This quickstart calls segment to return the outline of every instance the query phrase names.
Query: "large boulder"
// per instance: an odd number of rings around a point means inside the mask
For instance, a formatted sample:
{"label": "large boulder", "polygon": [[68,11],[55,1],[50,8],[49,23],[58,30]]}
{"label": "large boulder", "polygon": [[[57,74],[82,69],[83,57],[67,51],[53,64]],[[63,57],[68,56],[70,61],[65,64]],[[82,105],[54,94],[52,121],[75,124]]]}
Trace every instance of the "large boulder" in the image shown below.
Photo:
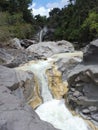
{"label": "large boulder", "polygon": [[56,130],[54,127],[49,124],[40,120],[39,118],[32,108],[26,104],[26,103],[31,95],[32,95],[34,89],[35,84],[34,83],[34,77],[33,73],[29,72],[25,72],[20,70],[19,71],[16,69],[12,69],[2,66],[0,66],[0,130],[48,130]]}
{"label": "large boulder", "polygon": [[20,100],[19,99],[19,98],[12,94],[12,92],[7,88],[2,85],[0,85],[0,130],[58,130],[56,129],[51,125],[50,124],[40,120],[40,118],[38,116],[31,107],[27,105],[23,102]]}
{"label": "large boulder", "polygon": [[55,54],[55,55],[51,57],[53,62],[53,64],[51,68],[47,69],[46,73],[48,78],[49,90],[51,90],[51,92],[54,98],[56,99],[60,99],[62,98],[64,94],[66,94],[68,90],[67,85],[68,87],[67,78],[69,73],[75,66],[81,62],[83,57],[83,53],[81,52],[75,51],[77,52],[69,53]]}
{"label": "large boulder", "polygon": [[36,44],[38,43],[34,40],[27,39],[23,39],[22,41],[21,39],[21,46],[25,48],[26,48],[32,45],[32,44]]}
{"label": "large boulder", "polygon": [[71,108],[75,110],[81,114],[81,115],[87,119],[90,119],[91,120],[98,125],[98,65],[86,65],[88,66],[81,65],[77,65],[79,66],[75,67],[69,75],[68,84],[69,82],[69,90],[67,96],[67,102]]}
{"label": "large boulder", "polygon": [[41,40],[46,41],[53,41],[54,39],[54,35],[55,29],[51,28],[48,28],[47,31],[43,37],[43,39]]}
{"label": "large boulder", "polygon": [[8,53],[7,53],[5,49],[1,48],[0,49],[0,64],[8,64],[12,62],[14,58],[13,56],[12,56]]}
{"label": "large boulder", "polygon": [[93,41],[91,43],[85,47],[84,53],[84,57],[83,60],[84,58],[84,63],[89,64],[98,64],[98,39]]}
{"label": "large boulder", "polygon": [[33,72],[25,70],[21,70],[17,68],[13,69],[2,66],[0,66],[0,85],[4,86],[10,89],[13,94],[17,96],[20,100],[24,100],[23,101],[28,103],[29,104],[34,108],[35,108],[42,103],[42,99],[40,95],[40,91],[34,75]]}
{"label": "large boulder", "polygon": [[15,70],[17,69],[12,69],[2,66],[0,66],[0,85],[3,86],[4,86],[10,89],[15,96],[16,94],[18,98],[19,97],[21,99],[26,101],[28,98],[32,93],[35,85],[34,82],[34,77],[33,73],[29,72],[25,72],[20,70],[21,71]]}
{"label": "large boulder", "polygon": [[72,53],[63,53],[55,55],[51,58],[54,58],[56,60],[54,64],[55,64],[60,72],[61,72],[63,82],[64,81],[66,81],[68,76],[70,72],[74,67],[82,62],[83,58],[83,52],[79,51],[75,51]]}
{"label": "large boulder", "polygon": [[21,41],[17,38],[13,38],[15,39],[11,39],[8,44],[9,44],[10,47],[17,49],[23,49],[22,45],[21,47]]}
{"label": "large boulder", "polygon": [[41,59],[41,56],[37,55],[39,54],[27,52],[26,50],[15,49],[11,48],[0,48],[0,65],[2,65],[12,68],[19,66],[20,64],[27,63],[27,62],[32,60]]}
{"label": "large boulder", "polygon": [[37,44],[32,45],[27,48],[27,51],[31,52],[36,53],[41,56],[45,57],[49,57],[55,54],[67,52],[73,52],[74,51],[74,47],[73,46],[70,42],[62,40],[63,41],[53,42],[41,42]]}

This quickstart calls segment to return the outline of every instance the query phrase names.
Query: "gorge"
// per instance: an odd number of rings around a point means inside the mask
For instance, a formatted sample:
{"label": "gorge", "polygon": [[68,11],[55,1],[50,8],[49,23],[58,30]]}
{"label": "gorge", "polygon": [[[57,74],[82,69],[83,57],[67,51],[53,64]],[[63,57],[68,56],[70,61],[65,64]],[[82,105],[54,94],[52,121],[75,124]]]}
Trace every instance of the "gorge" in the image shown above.
{"label": "gorge", "polygon": [[[0,72],[0,88],[1,86],[0,95],[0,130],[17,130],[15,129],[22,130],[44,130],[42,129],[54,130],[58,129],[65,130],[97,130],[97,122],[98,116],[97,95],[98,90],[97,87],[97,80],[98,76],[97,69],[97,64],[94,63],[94,58],[88,59],[90,64],[84,63],[87,56],[92,53],[93,57],[97,57],[97,45],[97,40],[92,43],[89,46],[86,50],[84,56],[82,51],[75,51],[75,50],[72,44],[66,41],[62,40],[63,41],[51,42],[40,42],[36,44],[31,45],[26,49],[6,49],[0,50],[0,57],[1,61]],[[18,59],[20,59],[18,65],[16,63]],[[45,121],[41,121],[38,116],[39,114],[40,118]],[[50,123],[50,124],[43,122],[46,121]],[[13,66],[13,62],[15,65],[17,66]],[[86,53],[90,51],[90,53]],[[49,125],[52,124],[53,126]],[[93,43],[96,42],[96,44]]]}

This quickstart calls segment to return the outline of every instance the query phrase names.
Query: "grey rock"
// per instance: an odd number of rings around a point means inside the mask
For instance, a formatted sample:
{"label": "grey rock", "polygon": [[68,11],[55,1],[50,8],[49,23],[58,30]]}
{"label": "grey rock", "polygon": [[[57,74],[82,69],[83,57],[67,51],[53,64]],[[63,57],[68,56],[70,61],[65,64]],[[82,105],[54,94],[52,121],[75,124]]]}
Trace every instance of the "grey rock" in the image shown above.
{"label": "grey rock", "polygon": [[95,106],[91,106],[88,108],[92,113],[92,111],[96,111],[97,109],[97,107]]}
{"label": "grey rock", "polygon": [[11,48],[19,49],[23,49],[21,45],[21,41],[17,38],[13,38],[15,39],[11,39],[9,42],[9,46],[13,47]]}
{"label": "grey rock", "polygon": [[[74,68],[79,64],[80,64],[80,61],[76,60],[75,57],[67,57],[65,58],[63,57],[59,59],[55,62],[55,64],[58,68],[58,69],[62,74],[62,79],[63,81],[67,80],[67,78],[70,73],[73,69]],[[79,58],[82,62],[82,58],[80,57]]]}
{"label": "grey rock", "polygon": [[92,119],[93,119],[98,122],[98,113],[95,113],[91,115]]}
{"label": "grey rock", "polygon": [[27,105],[20,100],[15,96],[12,93],[11,95],[11,91],[7,88],[3,86],[0,86],[0,130],[48,130],[46,129],[51,130],[58,130],[56,129],[50,124],[40,120],[40,118],[38,116],[31,107]]}
{"label": "grey rock", "polygon": [[18,95],[16,96],[23,100],[26,100],[31,94],[33,90],[35,85],[34,82],[34,77],[33,73],[29,72],[26,72],[15,69],[8,68],[3,66],[0,66],[0,86],[4,86],[8,88],[12,91],[14,95]]}
{"label": "grey rock", "polygon": [[36,44],[38,43],[34,40],[26,39],[24,39],[20,41],[22,47],[26,48],[32,45],[32,44]]}
{"label": "grey rock", "polygon": [[[76,109],[80,110],[79,111],[80,114],[82,109],[82,114],[84,114],[83,118],[84,116],[87,119],[91,119],[93,121],[95,120],[97,123],[98,125],[98,117],[97,119],[98,113],[98,109],[97,111],[98,105],[98,66],[97,64],[91,65],[86,65],[80,64],[82,65],[77,65],[70,73],[68,77],[69,89],[69,91],[67,95],[67,100],[70,107],[75,110]],[[76,91],[72,91],[73,87],[75,90]],[[76,85],[79,84],[79,86]],[[73,106],[75,107],[72,107]]]}
{"label": "grey rock", "polygon": [[84,57],[83,60],[84,58],[84,63],[87,64],[97,64],[98,62],[98,39],[95,40],[90,43],[90,44],[85,47],[84,53]]}
{"label": "grey rock", "polygon": [[74,48],[72,44],[67,41],[61,40],[63,41],[53,42],[49,41],[51,42],[40,42],[37,44],[36,44],[29,46],[26,50],[30,52],[36,53],[41,56],[48,57],[53,56],[51,55],[60,53],[69,52],[73,52],[74,50]]}
{"label": "grey rock", "polygon": [[80,94],[79,91],[76,91],[72,94],[74,95],[72,96],[79,97]]}
{"label": "grey rock", "polygon": [[12,68],[19,66],[20,64],[27,63],[27,62],[32,60],[41,59],[41,56],[37,55],[36,53],[32,53],[28,52],[25,50],[18,49],[8,48],[0,48],[0,65],[2,65]]}
{"label": "grey rock", "polygon": [[[57,130],[50,124],[40,120],[40,119],[33,109],[29,106],[26,104],[26,100],[23,99],[19,93],[20,92],[26,98],[28,97],[33,90],[34,86],[33,81],[33,74],[29,72],[25,72],[19,71],[15,69],[11,69],[3,66],[0,66],[0,130]],[[24,89],[25,91],[27,93],[24,93]],[[20,89],[23,88],[23,91]],[[29,79],[29,83],[28,81]],[[15,91],[17,92],[14,92]]]}
{"label": "grey rock", "polygon": [[71,88],[71,91],[74,92],[76,90],[73,88]]}
{"label": "grey rock", "polygon": [[81,111],[85,114],[86,114],[90,113],[90,110],[88,109],[84,109]]}
{"label": "grey rock", "polygon": [[0,49],[0,64],[8,64],[15,58],[12,56],[8,53],[7,53],[5,49],[1,48]]}

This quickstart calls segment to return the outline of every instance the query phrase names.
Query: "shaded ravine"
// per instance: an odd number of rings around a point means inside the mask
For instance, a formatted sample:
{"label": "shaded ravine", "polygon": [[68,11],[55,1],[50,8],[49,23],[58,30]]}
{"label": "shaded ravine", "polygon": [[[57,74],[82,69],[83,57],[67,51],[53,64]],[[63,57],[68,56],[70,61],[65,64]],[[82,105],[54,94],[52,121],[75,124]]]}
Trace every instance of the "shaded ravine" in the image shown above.
{"label": "shaded ravine", "polygon": [[55,62],[61,58],[66,58],[66,62],[67,61],[69,57],[74,58],[79,62],[81,61],[79,57],[81,57],[84,55],[80,52],[76,52],[72,53],[68,53],[56,54],[53,56],[49,58],[47,58],[47,60],[32,61],[24,65],[17,68],[16,69],[24,70],[25,71],[29,71],[33,72],[35,76],[38,83],[39,88],[40,90],[40,94],[42,98],[43,102],[43,104],[39,106],[36,110],[41,119],[46,121],[49,122],[54,125],[54,127],[58,128],[62,130],[73,130],[71,129],[78,130],[91,130],[88,126],[83,120],[84,119],[74,116],[73,117],[70,111],[69,111],[65,105],[63,100],[57,100],[53,99],[53,95],[51,94],[51,90],[49,89],[47,76],[46,74],[46,70],[52,68],[54,66],[54,62]]}

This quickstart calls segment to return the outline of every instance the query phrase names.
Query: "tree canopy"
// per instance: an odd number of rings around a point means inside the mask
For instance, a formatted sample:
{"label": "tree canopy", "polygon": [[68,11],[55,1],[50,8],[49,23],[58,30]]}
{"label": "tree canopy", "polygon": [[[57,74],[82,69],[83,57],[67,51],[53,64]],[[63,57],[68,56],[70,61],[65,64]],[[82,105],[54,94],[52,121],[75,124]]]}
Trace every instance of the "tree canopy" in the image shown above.
{"label": "tree canopy", "polygon": [[54,28],[55,28],[54,39],[55,40],[65,39],[73,42],[77,42],[82,45],[82,43],[91,41],[92,40],[95,38],[98,38],[98,16],[97,18],[98,10],[98,0],[69,0],[69,4],[60,10],[61,9],[56,8],[50,11],[49,15],[50,15],[48,19],[48,26]]}
{"label": "tree canopy", "polygon": [[[0,14],[1,18],[0,23],[0,30],[1,30],[6,30],[10,33],[14,34],[14,36],[17,36],[21,38],[29,37],[39,30],[39,28],[46,26],[53,29],[54,30],[53,39],[54,40],[59,40],[64,39],[73,42],[78,43],[79,46],[83,46],[83,43],[87,43],[92,40],[98,38],[98,0],[69,0],[69,4],[61,9],[57,8],[55,8],[49,12],[49,17],[47,18],[48,17],[38,15],[34,16],[31,14],[31,10],[28,10],[28,5],[33,1],[31,0],[0,0]],[[25,35],[24,33],[25,31]]]}

